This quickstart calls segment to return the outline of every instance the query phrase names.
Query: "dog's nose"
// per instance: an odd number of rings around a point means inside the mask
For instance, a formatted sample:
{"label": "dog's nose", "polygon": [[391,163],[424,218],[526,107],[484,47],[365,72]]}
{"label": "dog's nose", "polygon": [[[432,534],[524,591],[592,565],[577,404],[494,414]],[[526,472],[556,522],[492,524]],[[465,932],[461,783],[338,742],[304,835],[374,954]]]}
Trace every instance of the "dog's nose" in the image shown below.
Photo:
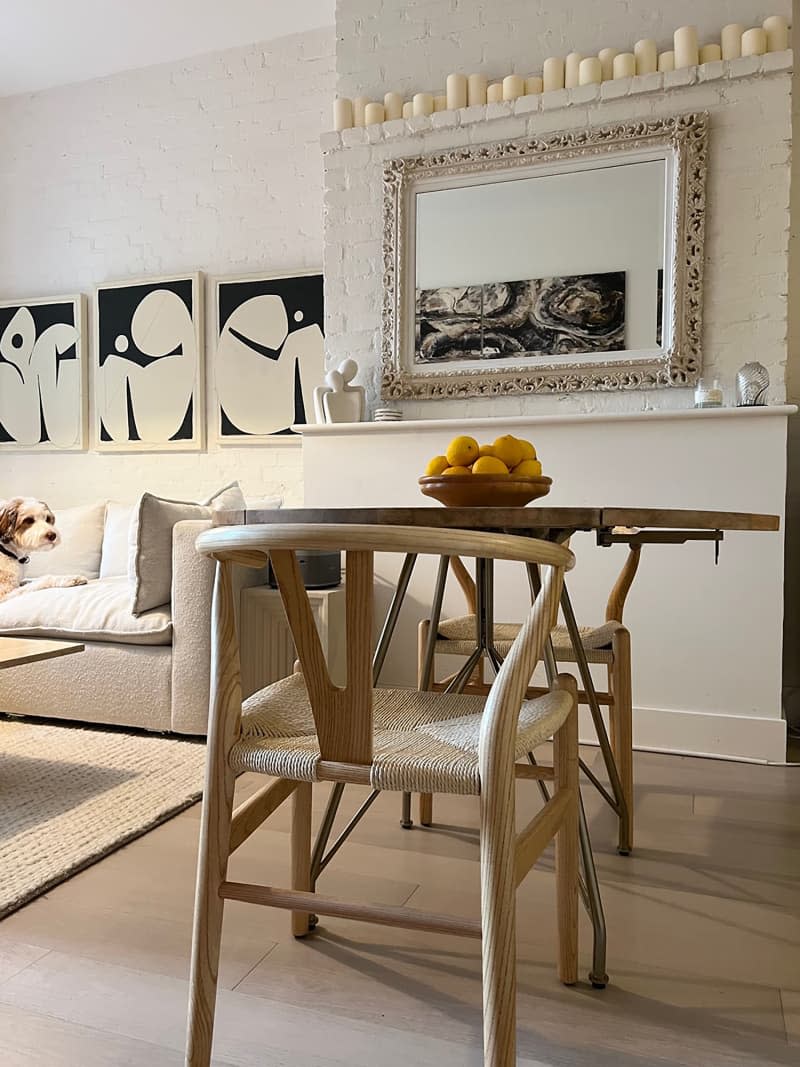
{"label": "dog's nose", "polygon": [[49,531],[46,536],[48,541],[53,542],[57,539],[57,534],[53,531]]}

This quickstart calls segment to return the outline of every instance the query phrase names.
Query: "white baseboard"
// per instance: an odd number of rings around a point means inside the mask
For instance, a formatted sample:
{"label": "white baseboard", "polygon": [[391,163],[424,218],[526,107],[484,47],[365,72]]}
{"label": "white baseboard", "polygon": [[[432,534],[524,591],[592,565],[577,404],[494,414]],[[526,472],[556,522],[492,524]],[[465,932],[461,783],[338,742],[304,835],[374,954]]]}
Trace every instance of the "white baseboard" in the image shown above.
{"label": "white baseboard", "polygon": [[[635,708],[633,719],[634,748],[676,754],[759,762],[786,762],[786,724],[783,719],[748,717],[669,709]],[[596,737],[588,709],[583,706],[580,710],[580,739],[582,743],[596,744]]]}

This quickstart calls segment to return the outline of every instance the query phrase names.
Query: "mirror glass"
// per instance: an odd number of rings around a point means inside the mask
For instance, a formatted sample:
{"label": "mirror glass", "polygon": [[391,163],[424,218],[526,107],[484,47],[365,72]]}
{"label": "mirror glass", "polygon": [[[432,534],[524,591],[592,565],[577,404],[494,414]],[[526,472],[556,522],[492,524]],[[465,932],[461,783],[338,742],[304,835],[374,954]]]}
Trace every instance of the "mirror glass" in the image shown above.
{"label": "mirror glass", "polygon": [[630,351],[661,351],[670,343],[662,293],[670,292],[669,271],[671,252],[666,243],[670,180],[668,159],[570,161],[569,167],[510,176],[482,175],[450,187],[415,193],[414,364],[420,374],[456,361],[463,367],[503,366],[543,360],[551,364],[583,354],[606,361]]}

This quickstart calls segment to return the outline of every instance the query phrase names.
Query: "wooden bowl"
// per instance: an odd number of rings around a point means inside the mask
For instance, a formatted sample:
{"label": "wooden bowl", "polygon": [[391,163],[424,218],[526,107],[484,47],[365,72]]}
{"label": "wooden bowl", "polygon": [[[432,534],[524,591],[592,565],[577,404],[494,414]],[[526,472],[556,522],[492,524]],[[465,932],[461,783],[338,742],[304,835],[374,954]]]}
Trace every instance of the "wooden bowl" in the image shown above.
{"label": "wooden bowl", "polygon": [[439,501],[447,507],[497,507],[524,506],[533,500],[545,496],[550,490],[552,479],[545,476],[538,477],[484,474],[467,474],[469,475],[430,476],[420,477],[419,482],[422,493]]}

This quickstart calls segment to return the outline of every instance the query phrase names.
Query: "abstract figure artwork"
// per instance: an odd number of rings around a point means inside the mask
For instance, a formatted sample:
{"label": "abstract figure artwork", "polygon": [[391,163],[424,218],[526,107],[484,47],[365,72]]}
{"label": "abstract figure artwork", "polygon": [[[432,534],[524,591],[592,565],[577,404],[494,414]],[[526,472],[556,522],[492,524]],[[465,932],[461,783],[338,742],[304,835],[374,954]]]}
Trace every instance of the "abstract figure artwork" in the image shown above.
{"label": "abstract figure artwork", "polygon": [[0,449],[79,450],[86,448],[86,428],[84,306],[82,296],[0,302]]}
{"label": "abstract figure artwork", "polygon": [[204,437],[202,334],[202,299],[199,273],[185,276],[121,283],[97,287],[95,411],[96,447],[107,450],[188,450],[202,448]]}
{"label": "abstract figure artwork", "polygon": [[216,319],[217,341],[215,364],[217,439],[223,443],[253,443],[279,435],[292,435],[291,425],[313,421],[314,389],[323,382],[325,373],[323,297],[323,277],[318,271],[298,274],[218,280],[216,286]]}

